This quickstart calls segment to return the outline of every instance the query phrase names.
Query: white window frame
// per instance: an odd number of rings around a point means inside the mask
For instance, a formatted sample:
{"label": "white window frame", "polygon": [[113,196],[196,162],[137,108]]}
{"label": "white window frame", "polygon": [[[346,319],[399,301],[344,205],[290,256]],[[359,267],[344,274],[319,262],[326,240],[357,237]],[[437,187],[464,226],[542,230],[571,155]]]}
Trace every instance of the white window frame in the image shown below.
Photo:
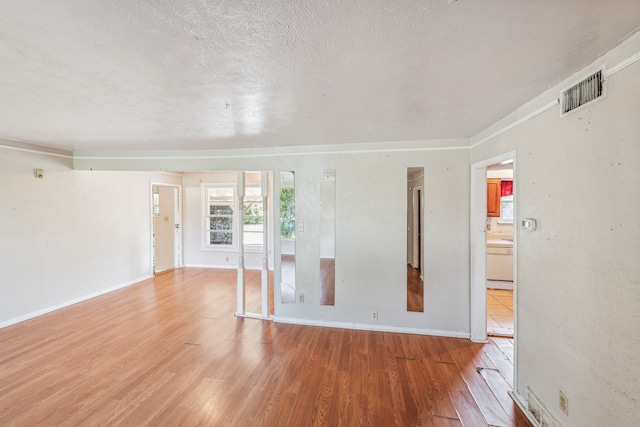
{"label": "white window frame", "polygon": [[[201,195],[202,205],[201,209],[202,221],[202,229],[201,233],[202,239],[202,247],[204,250],[219,251],[237,251],[238,247],[238,218],[239,214],[238,205],[237,183],[203,183],[201,186]],[[234,211],[234,215],[232,217],[233,222],[232,229],[232,245],[216,244],[210,244],[210,231],[207,226],[207,220],[209,216],[208,188],[230,188],[233,192],[233,196],[232,207]]]}

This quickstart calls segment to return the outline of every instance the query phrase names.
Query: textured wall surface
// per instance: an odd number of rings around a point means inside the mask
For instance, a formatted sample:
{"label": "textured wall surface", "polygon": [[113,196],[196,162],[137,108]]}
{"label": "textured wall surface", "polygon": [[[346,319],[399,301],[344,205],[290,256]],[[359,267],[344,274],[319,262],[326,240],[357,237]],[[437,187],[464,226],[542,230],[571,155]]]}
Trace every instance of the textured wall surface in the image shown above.
{"label": "textured wall surface", "polygon": [[[517,270],[516,337],[518,392],[525,398],[528,386],[565,426],[634,426],[640,417],[640,364],[637,354],[640,349],[637,327],[640,323],[640,226],[638,219],[640,208],[640,122],[637,117],[640,106],[640,61],[607,78],[607,97],[561,119],[557,106],[474,149],[472,155],[475,161],[515,148],[517,154],[517,214],[519,218],[535,218],[538,230],[531,232],[517,228]],[[559,389],[569,398],[569,416],[565,415],[558,409]],[[640,51],[640,37],[629,42],[635,52]],[[618,52],[612,52],[601,61],[611,60]]]}

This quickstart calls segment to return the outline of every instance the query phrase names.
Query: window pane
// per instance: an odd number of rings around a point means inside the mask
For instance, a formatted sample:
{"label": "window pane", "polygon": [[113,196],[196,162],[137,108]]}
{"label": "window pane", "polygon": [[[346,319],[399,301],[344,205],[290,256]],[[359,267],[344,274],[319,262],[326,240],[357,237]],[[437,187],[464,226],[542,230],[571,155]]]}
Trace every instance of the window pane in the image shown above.
{"label": "window pane", "polygon": [[209,209],[211,217],[212,216],[223,215],[227,215],[232,216],[233,214],[233,209],[231,206],[227,205],[211,205]]}
{"label": "window pane", "polygon": [[232,245],[232,237],[233,233],[231,232],[219,232],[215,231],[210,233],[210,244],[215,245]]}
{"label": "window pane", "polygon": [[233,218],[229,217],[210,217],[209,220],[209,230],[233,230]]}
{"label": "window pane", "polygon": [[514,218],[514,207],[513,200],[502,200],[501,203],[501,220],[511,220],[511,222]]}
{"label": "window pane", "polygon": [[208,197],[208,202],[233,202],[233,187],[212,187],[207,189]]}

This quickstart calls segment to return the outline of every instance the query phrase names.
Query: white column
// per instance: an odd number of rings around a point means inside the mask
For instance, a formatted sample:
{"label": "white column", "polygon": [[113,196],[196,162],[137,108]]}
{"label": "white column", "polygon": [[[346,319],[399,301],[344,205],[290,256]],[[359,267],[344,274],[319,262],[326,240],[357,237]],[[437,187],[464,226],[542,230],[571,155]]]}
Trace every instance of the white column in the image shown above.
{"label": "white column", "polygon": [[263,258],[261,280],[262,313],[262,317],[269,317],[268,308],[268,256],[269,250],[268,219],[268,172],[264,171],[261,174],[261,192],[263,208]]}
{"label": "white column", "polygon": [[245,290],[244,269],[245,265],[244,256],[243,229],[244,215],[243,216],[244,196],[244,171],[237,171],[237,193],[238,197],[237,212],[235,216],[237,220],[238,259],[237,282],[237,310],[236,315],[245,315]]}

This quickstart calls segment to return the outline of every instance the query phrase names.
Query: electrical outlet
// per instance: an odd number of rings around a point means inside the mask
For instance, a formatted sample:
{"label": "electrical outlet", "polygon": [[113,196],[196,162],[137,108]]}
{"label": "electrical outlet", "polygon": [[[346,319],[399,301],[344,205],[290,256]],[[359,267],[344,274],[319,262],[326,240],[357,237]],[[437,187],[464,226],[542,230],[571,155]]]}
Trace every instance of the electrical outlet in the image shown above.
{"label": "electrical outlet", "polygon": [[301,293],[299,295],[299,301],[300,303],[304,303],[304,295],[305,294]]}
{"label": "electrical outlet", "polygon": [[371,319],[374,320],[378,320],[378,314],[377,310],[373,310],[371,313]]}
{"label": "electrical outlet", "polygon": [[567,415],[568,415],[569,407],[569,401],[567,396],[561,391],[559,391],[559,407],[561,411]]}

